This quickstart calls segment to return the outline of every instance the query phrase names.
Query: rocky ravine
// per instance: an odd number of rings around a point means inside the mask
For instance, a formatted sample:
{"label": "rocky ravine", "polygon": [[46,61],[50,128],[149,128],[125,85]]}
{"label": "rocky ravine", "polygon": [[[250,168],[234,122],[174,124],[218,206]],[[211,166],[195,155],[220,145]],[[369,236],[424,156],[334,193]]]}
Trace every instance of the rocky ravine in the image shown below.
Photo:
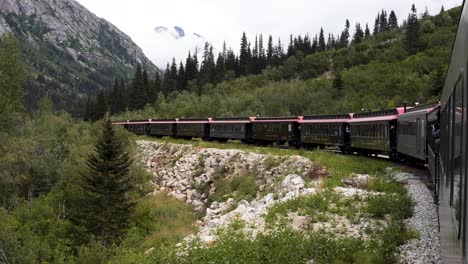
{"label": "rocky ravine", "polygon": [[[216,242],[218,229],[228,226],[235,221],[241,221],[243,225],[242,232],[254,236],[260,232],[268,232],[264,217],[272,205],[298,197],[322,192],[321,180],[329,176],[328,170],[302,156],[291,156],[283,157],[250,153],[238,150],[204,149],[191,146],[143,141],[138,141],[139,151],[142,160],[148,171],[156,177],[151,182],[154,188],[153,194],[162,192],[193,205],[197,211],[205,214],[198,224],[200,230],[198,234],[189,236],[184,240],[189,241],[197,238],[208,244]],[[438,224],[436,208],[431,193],[420,177],[407,173],[396,173],[393,178],[404,183],[415,203],[414,216],[407,220],[407,225],[420,234],[420,238],[411,240],[400,247],[402,263],[440,263]],[[230,178],[245,175],[247,170],[257,175],[256,182],[259,187],[256,197],[251,202],[244,200],[236,201],[232,197],[223,202],[210,202],[205,191],[200,190],[200,186],[207,185],[209,190],[208,196],[217,190],[213,183],[214,177],[218,177],[221,169],[225,178]],[[290,227],[300,231],[308,227],[345,236],[351,236],[366,239],[363,230],[373,226],[385,225],[385,221],[375,221],[371,219],[362,219],[357,223],[352,223],[347,219],[338,215],[329,215],[327,220],[310,225],[308,218],[294,213],[288,215]],[[367,175],[356,175],[342,182],[347,187],[336,187],[333,191],[345,199],[357,196],[381,195],[381,193],[366,190],[367,184],[371,177]]]}

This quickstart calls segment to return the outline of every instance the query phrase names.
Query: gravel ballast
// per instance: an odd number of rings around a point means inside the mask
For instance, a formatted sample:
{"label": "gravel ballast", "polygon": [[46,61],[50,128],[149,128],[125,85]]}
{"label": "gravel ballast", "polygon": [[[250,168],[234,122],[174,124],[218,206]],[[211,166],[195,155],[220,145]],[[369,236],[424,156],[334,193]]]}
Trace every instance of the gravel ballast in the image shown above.
{"label": "gravel ballast", "polygon": [[440,239],[438,213],[437,205],[435,204],[434,195],[427,185],[424,181],[424,176],[419,176],[412,173],[399,173],[394,176],[397,181],[402,182],[415,203],[413,217],[404,221],[408,228],[417,231],[419,234],[419,238],[410,240],[405,244],[400,247],[400,253],[404,263],[426,264],[429,263],[441,263],[440,250]]}

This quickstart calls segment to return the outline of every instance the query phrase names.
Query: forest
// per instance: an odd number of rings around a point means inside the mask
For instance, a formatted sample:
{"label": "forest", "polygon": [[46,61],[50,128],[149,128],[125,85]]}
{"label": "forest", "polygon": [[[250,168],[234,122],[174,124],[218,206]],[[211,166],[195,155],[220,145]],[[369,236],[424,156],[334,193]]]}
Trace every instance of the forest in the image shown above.
{"label": "forest", "polygon": [[132,81],[117,80],[111,92],[100,91],[95,98],[89,98],[84,116],[88,120],[95,120],[103,116],[107,103],[113,112],[127,119],[155,117],[160,118],[188,117],[271,116],[305,115],[381,109],[416,103],[422,104],[436,102],[442,88],[451,53],[451,47],[457,26],[460,8],[445,11],[443,7],[439,14],[432,16],[426,11],[420,15],[414,5],[407,18],[399,25],[396,13],[383,10],[378,13],[373,30],[356,23],[354,35],[350,36],[350,21],[346,21],[343,32],[336,36],[322,31],[311,39],[308,35],[291,37],[285,53],[281,41],[274,45],[271,35],[268,39],[267,49],[263,48],[263,36],[256,37],[252,48],[249,39],[242,35],[239,55],[226,48],[215,58],[210,45],[206,45],[199,64],[197,54],[189,54],[185,63],[176,64],[174,60],[164,72],[149,77],[144,69],[138,68]]}

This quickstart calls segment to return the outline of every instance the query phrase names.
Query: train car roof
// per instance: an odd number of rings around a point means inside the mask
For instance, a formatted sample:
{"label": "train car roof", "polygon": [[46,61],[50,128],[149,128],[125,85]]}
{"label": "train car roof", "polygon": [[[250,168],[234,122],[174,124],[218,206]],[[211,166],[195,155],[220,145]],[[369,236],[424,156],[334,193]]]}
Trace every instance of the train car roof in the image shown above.
{"label": "train car roof", "polygon": [[[466,48],[466,43],[468,43],[468,13],[467,2],[463,0],[463,6],[462,10],[460,14],[461,15],[457,31],[455,40],[453,44],[452,53],[449,67],[447,72],[447,76],[445,81],[441,99],[441,109],[445,108],[446,104],[447,104],[451,94],[457,84],[466,76],[466,72],[461,73],[461,69],[467,70],[466,67],[466,62],[468,58],[468,51]],[[468,80],[464,80],[465,82]]]}
{"label": "train car roof", "polygon": [[303,118],[298,116],[299,117],[257,117],[251,122],[257,123],[276,122],[299,122]]}
{"label": "train car roof", "polygon": [[424,114],[428,114],[430,113],[439,106],[438,102],[437,104],[433,104],[421,106],[415,107],[407,110],[407,111],[408,112],[398,115],[403,117],[406,116],[417,115]]}
{"label": "train car roof", "polygon": [[176,119],[177,123],[194,124],[205,124],[210,122],[211,120],[211,118],[183,118],[179,119]]}
{"label": "train car roof", "polygon": [[151,121],[150,119],[150,124],[170,124],[175,123],[178,121],[175,119],[152,119]]}
{"label": "train car roof", "polygon": [[223,117],[219,118],[212,118],[210,123],[221,124],[238,124],[251,123],[252,119],[253,120],[255,119],[252,117]]}
{"label": "train car roof", "polygon": [[348,113],[349,114],[344,114],[324,115],[319,115],[305,116],[298,122],[303,123],[343,123],[348,122],[351,118],[352,115]]}
{"label": "train car roof", "polygon": [[398,116],[399,115],[404,113],[404,109],[402,107],[400,108],[392,109],[377,111],[368,112],[360,113],[355,113],[354,112],[353,117],[349,122],[349,123],[358,122],[362,122],[383,121],[387,121],[396,120]]}

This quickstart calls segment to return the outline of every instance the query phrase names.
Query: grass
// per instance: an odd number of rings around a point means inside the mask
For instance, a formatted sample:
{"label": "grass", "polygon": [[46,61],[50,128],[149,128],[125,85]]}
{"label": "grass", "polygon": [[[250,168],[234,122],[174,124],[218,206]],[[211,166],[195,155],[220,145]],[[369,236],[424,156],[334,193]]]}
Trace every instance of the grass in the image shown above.
{"label": "grass", "polygon": [[160,246],[163,245],[172,245],[179,242],[185,237],[190,234],[195,233],[197,229],[194,224],[197,219],[195,214],[192,212],[192,208],[183,202],[171,197],[169,197],[164,194],[160,194],[155,196],[150,196],[141,200],[137,205],[133,225],[135,231],[145,236],[145,244],[149,246],[154,245]]}

